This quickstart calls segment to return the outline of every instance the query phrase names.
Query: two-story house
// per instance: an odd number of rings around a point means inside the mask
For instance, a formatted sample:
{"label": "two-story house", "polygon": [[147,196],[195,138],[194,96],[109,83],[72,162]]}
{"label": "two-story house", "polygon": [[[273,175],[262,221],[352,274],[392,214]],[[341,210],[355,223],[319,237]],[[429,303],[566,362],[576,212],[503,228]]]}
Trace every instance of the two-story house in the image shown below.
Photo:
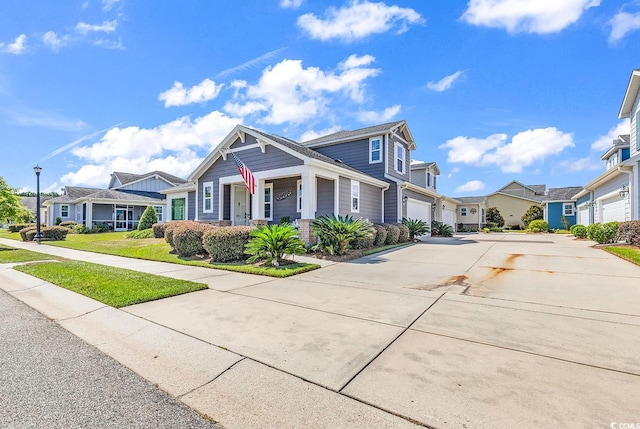
{"label": "two-story house", "polygon": [[[235,225],[277,223],[284,219],[298,222],[302,239],[309,242],[309,223],[318,216],[332,214],[366,218],[375,223],[398,222],[404,217],[420,219],[430,223],[443,197],[436,192],[435,185],[423,187],[411,182],[410,152],[417,148],[405,120],[350,131],[341,131],[300,143],[284,137],[269,134],[241,125],[236,126],[187,179],[196,185],[195,199],[196,220]],[[255,182],[254,193],[249,192],[239,171],[236,158],[252,171]]]}
{"label": "two-story house", "polygon": [[63,188],[63,195],[46,201],[42,204],[46,210],[45,223],[53,226],[58,218],[62,221],[75,221],[84,225],[89,228],[102,223],[115,231],[125,231],[135,229],[140,218],[146,207],[150,205],[155,208],[159,221],[164,221],[169,219],[166,212],[166,196],[160,192],[166,192],[167,188],[190,185],[183,179],[161,171],[155,171],[145,174],[137,174],[121,172],[112,173],[107,189],[69,186]]}
{"label": "two-story house", "polygon": [[636,220],[640,220],[640,132],[640,69],[632,71],[619,113],[619,119],[630,119],[631,135],[621,135],[612,142],[612,146],[602,155],[601,159],[605,164],[605,171],[587,184],[572,198],[577,201],[578,223],[585,225],[600,222]]}

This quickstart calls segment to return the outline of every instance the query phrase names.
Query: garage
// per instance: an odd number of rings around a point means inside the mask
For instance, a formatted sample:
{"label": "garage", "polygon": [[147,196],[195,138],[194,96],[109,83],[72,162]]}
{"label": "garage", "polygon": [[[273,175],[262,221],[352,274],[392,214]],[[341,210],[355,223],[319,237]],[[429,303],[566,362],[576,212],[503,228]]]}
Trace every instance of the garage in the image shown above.
{"label": "garage", "polygon": [[449,209],[444,209],[443,211],[443,215],[442,220],[443,218],[443,223],[450,225],[455,231],[455,221],[456,217],[455,210]]}
{"label": "garage", "polygon": [[613,197],[601,200],[600,206],[601,222],[604,223],[614,221],[625,221],[625,200],[618,195],[613,196]]}
{"label": "garage", "polygon": [[407,218],[412,219],[418,219],[426,222],[430,227],[431,223],[431,204],[429,203],[409,198],[407,201]]}
{"label": "garage", "polygon": [[578,214],[577,223],[581,225],[589,225],[589,207],[585,205],[578,208]]}

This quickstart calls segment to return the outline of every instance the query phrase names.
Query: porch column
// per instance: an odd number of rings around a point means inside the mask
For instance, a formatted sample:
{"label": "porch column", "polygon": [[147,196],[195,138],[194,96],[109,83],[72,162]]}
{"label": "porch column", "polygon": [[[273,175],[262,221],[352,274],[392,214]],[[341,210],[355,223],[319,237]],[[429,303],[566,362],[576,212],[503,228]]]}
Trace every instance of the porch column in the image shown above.
{"label": "porch column", "polygon": [[315,219],[316,188],[316,174],[307,166],[305,166],[301,177],[302,183],[302,206],[301,219]]}
{"label": "porch column", "polygon": [[265,179],[256,179],[256,192],[251,196],[252,200],[251,219],[257,220],[260,219],[264,219],[264,199]]}
{"label": "porch column", "polygon": [[90,201],[86,203],[86,211],[85,226],[90,229],[92,226],[92,220],[93,222],[92,216],[93,212],[92,214],[93,205],[91,201]]}

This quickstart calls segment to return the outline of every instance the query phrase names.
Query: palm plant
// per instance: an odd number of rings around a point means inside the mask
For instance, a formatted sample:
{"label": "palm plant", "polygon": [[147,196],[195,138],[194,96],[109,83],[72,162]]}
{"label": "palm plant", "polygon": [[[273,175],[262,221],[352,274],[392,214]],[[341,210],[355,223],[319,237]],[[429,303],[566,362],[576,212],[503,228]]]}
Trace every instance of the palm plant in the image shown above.
{"label": "palm plant", "polygon": [[433,234],[442,237],[452,237],[453,235],[453,228],[449,225],[442,222],[436,221],[432,221],[432,228]]}
{"label": "palm plant", "polygon": [[417,237],[424,235],[430,232],[430,229],[426,222],[416,219],[412,219],[402,218],[402,224],[408,227],[409,231],[409,239],[413,240]]}
{"label": "palm plant", "polygon": [[275,266],[279,266],[285,255],[298,255],[306,253],[304,243],[298,236],[298,234],[293,225],[289,224],[285,224],[281,225],[273,224],[254,230],[250,234],[250,240],[245,246],[245,254],[250,255],[248,262],[252,263],[258,260],[265,260]]}
{"label": "palm plant", "polygon": [[311,227],[313,232],[319,240],[318,247],[333,255],[343,255],[351,248],[351,244],[356,240],[374,237],[375,231],[371,222],[366,219],[354,219],[350,216],[335,216],[334,214],[321,216],[312,222]]}

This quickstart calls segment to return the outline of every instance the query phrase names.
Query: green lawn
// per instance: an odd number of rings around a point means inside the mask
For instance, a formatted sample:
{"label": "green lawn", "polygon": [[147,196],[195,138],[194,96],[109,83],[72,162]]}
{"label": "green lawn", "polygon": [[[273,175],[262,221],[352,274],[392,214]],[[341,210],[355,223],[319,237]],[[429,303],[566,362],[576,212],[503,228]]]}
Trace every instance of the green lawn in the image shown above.
{"label": "green lawn", "polygon": [[616,246],[608,246],[603,249],[608,252],[627,260],[640,266],[640,248],[636,247]]}
{"label": "green lawn", "polygon": [[16,249],[0,244],[0,263],[19,263],[33,261],[50,260],[59,259],[53,256],[40,253],[34,252],[27,250]]}
{"label": "green lawn", "polygon": [[42,262],[17,266],[14,269],[39,278],[117,308],[130,305],[182,294],[208,288],[205,284],[175,279],[124,269],[78,261],[64,261],[62,262]]}

